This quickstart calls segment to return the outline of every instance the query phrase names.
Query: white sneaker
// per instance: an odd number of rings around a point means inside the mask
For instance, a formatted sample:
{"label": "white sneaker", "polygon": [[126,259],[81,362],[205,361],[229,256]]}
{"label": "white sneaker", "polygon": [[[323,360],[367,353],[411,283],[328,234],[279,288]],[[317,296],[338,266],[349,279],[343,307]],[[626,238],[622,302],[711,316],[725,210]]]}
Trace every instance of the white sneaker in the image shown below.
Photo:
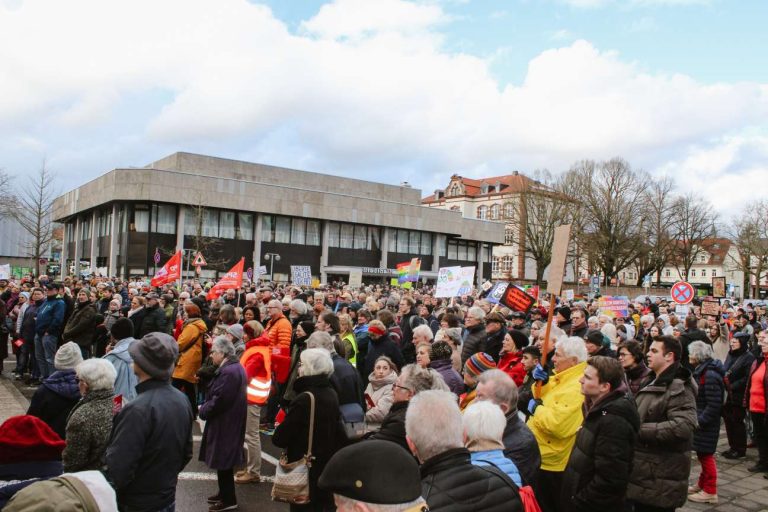
{"label": "white sneaker", "polygon": [[702,490],[694,494],[690,494],[688,497],[688,500],[693,502],[700,503],[704,503],[713,504],[718,503],[718,494],[713,494],[707,493]]}
{"label": "white sneaker", "polygon": [[701,489],[698,485],[692,485],[688,487],[688,495],[697,493],[702,490]]}

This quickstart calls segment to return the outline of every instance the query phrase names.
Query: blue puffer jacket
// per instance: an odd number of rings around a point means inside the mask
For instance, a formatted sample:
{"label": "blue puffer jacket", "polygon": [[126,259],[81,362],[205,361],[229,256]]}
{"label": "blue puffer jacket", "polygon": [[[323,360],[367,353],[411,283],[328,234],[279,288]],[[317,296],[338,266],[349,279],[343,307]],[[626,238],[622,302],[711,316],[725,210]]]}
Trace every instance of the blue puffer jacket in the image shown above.
{"label": "blue puffer jacket", "polygon": [[495,466],[503,472],[507,474],[518,487],[522,487],[522,480],[518,469],[514,463],[509,458],[505,457],[502,449],[496,449],[487,451],[471,452],[471,461],[473,465],[480,466]]}
{"label": "blue puffer jacket", "polygon": [[47,332],[50,335],[57,336],[62,332],[64,325],[64,319],[66,308],[65,302],[59,297],[46,299],[38,310],[36,320],[36,334],[41,336]]}
{"label": "blue puffer jacket", "polygon": [[698,384],[698,391],[696,399],[698,428],[694,433],[693,447],[696,452],[707,454],[713,454],[716,450],[719,436],[721,412],[723,403],[724,384],[723,377],[725,373],[722,364],[719,360],[711,359],[698,365],[693,371],[694,379]]}

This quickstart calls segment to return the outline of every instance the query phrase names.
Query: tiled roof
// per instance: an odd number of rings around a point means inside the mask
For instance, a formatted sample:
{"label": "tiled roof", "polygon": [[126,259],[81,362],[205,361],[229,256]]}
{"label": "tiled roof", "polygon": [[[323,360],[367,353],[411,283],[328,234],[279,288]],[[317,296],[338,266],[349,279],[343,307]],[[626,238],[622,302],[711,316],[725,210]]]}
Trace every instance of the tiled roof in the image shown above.
{"label": "tiled roof", "polygon": [[[459,180],[464,187],[465,193],[460,196],[449,196],[452,197],[468,197],[472,198],[484,196],[491,197],[496,195],[520,193],[531,187],[541,186],[538,182],[516,171],[512,174],[475,179],[463,177],[458,175],[453,175],[449,184],[444,190],[447,191],[455,180]],[[446,197],[436,198],[434,193],[422,199],[422,203],[429,203],[441,201]],[[485,184],[494,187],[493,192],[482,194],[482,186]],[[496,189],[498,184],[499,190]]]}

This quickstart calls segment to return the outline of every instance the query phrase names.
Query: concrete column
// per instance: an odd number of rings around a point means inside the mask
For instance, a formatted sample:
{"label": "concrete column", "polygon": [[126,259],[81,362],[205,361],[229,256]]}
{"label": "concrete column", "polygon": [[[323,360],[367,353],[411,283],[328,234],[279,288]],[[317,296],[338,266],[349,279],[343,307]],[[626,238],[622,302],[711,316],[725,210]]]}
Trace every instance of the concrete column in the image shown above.
{"label": "concrete column", "polygon": [[478,286],[482,284],[483,280],[483,274],[486,257],[486,244],[480,243],[478,247],[476,252],[477,256],[477,262],[476,283]]}
{"label": "concrete column", "polygon": [[327,280],[327,274],[325,269],[328,265],[329,251],[328,243],[329,237],[329,225],[327,220],[323,220],[322,223],[321,255],[320,268],[320,279],[321,283],[325,283]]}
{"label": "concrete column", "polygon": [[67,248],[70,241],[67,236],[69,222],[64,225],[62,247],[60,258],[60,277],[63,279],[68,273],[67,258],[69,257]]}
{"label": "concrete column", "polygon": [[387,268],[388,262],[389,241],[390,229],[391,228],[385,227],[380,231],[381,236],[380,240],[381,252],[380,265],[379,263],[380,268]]}
{"label": "concrete column", "polygon": [[178,207],[176,229],[176,252],[180,251],[184,249],[184,233],[185,229],[186,207],[183,205],[179,205]]}
{"label": "concrete column", "polygon": [[81,235],[80,231],[81,225],[80,217],[78,216],[76,220],[74,238],[75,236],[75,253],[74,257],[75,277],[79,277],[79,264],[81,256],[80,255],[82,242],[81,239]]}
{"label": "concrete column", "polygon": [[262,224],[263,220],[263,214],[259,213],[255,215],[254,226],[254,238],[253,263],[254,281],[258,280],[260,276],[258,268],[261,264],[261,259],[262,247],[261,247],[263,235],[263,228]]}
{"label": "concrete column", "polygon": [[432,251],[433,253],[433,257],[432,272],[439,272],[439,256],[441,244],[445,244],[445,237],[443,234],[435,233],[433,235],[433,247]]}
{"label": "concrete column", "polygon": [[92,214],[91,225],[91,239],[90,258],[90,262],[91,271],[95,273],[96,265],[96,260],[97,238],[97,210],[94,210]]}
{"label": "concrete column", "polygon": [[118,207],[116,201],[112,206],[112,211],[110,231],[110,240],[109,263],[109,275],[112,277],[117,275],[118,247],[118,234],[119,230],[118,221]]}

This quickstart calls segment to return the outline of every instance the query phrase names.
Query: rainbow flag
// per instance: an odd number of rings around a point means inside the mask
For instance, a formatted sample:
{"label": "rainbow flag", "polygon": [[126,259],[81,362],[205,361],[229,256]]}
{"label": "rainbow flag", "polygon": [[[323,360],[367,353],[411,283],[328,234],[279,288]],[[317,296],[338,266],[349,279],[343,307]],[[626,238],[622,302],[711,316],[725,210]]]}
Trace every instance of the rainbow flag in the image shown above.
{"label": "rainbow flag", "polygon": [[417,282],[419,275],[421,262],[419,258],[414,258],[409,262],[397,263],[396,268],[398,276],[398,283],[401,284],[407,282]]}

